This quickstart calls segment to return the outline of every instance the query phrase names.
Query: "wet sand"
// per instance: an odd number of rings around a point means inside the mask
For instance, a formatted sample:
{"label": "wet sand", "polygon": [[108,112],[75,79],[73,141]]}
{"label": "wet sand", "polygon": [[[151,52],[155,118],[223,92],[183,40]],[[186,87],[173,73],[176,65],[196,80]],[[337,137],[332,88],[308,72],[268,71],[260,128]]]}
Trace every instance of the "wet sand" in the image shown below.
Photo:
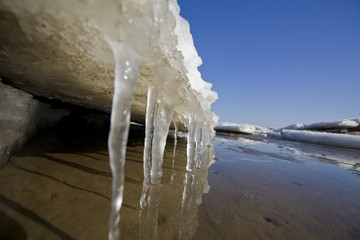
{"label": "wet sand", "polygon": [[[120,224],[121,239],[357,239],[360,234],[360,176],[356,168],[360,151],[337,149],[277,140],[269,140],[248,136],[232,136],[226,135],[215,138],[216,162],[207,170],[196,170],[192,173],[186,173],[186,140],[179,139],[173,159],[174,148],[173,139],[169,138],[165,153],[161,186],[150,186],[145,199],[147,207],[140,209],[140,199],[143,188],[143,168],[142,164],[143,136],[134,137],[128,142],[126,166],[126,180]],[[29,143],[25,149],[11,157],[10,161],[0,169],[0,239],[107,239],[111,189],[111,176],[108,161],[106,138],[92,141],[61,139],[56,136],[57,132],[48,132]],[[339,163],[338,159],[346,159]]]}
{"label": "wet sand", "polygon": [[[338,158],[349,159],[360,162],[360,151],[348,149],[337,149],[308,144],[276,140],[266,140],[254,137],[239,137],[232,138],[223,136],[215,141],[215,149],[218,160],[210,169],[208,178],[211,189],[209,193],[203,196],[203,202],[199,209],[199,227],[193,239],[359,239],[360,233],[360,174],[352,168],[343,168],[328,159],[337,154]],[[315,153],[320,154],[321,158],[314,157]]]}

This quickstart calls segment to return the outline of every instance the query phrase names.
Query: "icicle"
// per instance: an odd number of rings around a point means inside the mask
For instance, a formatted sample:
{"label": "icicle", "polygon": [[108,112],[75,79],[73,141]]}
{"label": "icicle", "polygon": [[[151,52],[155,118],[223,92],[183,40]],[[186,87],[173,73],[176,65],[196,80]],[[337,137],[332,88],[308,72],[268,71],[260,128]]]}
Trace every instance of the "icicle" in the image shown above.
{"label": "icicle", "polygon": [[202,146],[203,142],[202,141],[202,123],[199,121],[196,122],[195,133],[195,137],[194,135],[196,147],[195,150],[195,164],[196,168],[200,168],[200,163],[202,155],[202,150],[203,152]]}
{"label": "icicle", "polygon": [[[109,41],[115,58],[115,68],[114,91],[111,116],[111,125],[108,142],[109,149],[110,165],[112,173],[112,196],[110,220],[109,235],[109,239],[113,240],[117,240],[119,236],[119,231],[118,226],[120,218],[119,212],[122,204],[123,198],[124,172],[124,166],[130,119],[130,110],[133,91],[140,71],[140,67],[138,62],[133,54],[119,43]],[[126,59],[122,58],[127,55]]]}
{"label": "icicle", "polygon": [[152,154],[151,178],[151,184],[159,184],[161,180],[162,174],[162,168],[164,149],[165,151],[166,140],[168,133],[173,114],[173,108],[167,105],[163,101],[159,100],[157,105],[154,118],[154,132],[152,150],[151,154]]}
{"label": "icicle", "polygon": [[178,129],[177,122],[173,122],[174,126],[174,143],[173,156],[173,160],[175,159],[176,151],[177,141]]}
{"label": "icicle", "polygon": [[195,132],[195,127],[196,123],[193,118],[193,116],[190,116],[188,128],[187,141],[187,165],[186,167],[187,171],[191,171],[193,168],[194,163],[195,147],[195,142],[194,138]]}
{"label": "icicle", "polygon": [[147,107],[146,120],[146,132],[144,148],[144,154],[143,158],[144,164],[144,175],[143,190],[142,195],[140,199],[140,204],[141,208],[145,207],[146,203],[145,199],[148,188],[149,181],[154,184],[159,184],[161,180],[162,174],[162,166],[164,150],[165,150],[166,140],[168,133],[173,114],[173,108],[165,104],[163,100],[158,99],[158,90],[153,86],[149,86],[148,93]]}
{"label": "icicle", "polygon": [[175,173],[174,167],[175,163],[176,148],[177,146],[177,137],[178,129],[177,122],[173,122],[174,124],[174,142],[173,155],[172,164],[172,168],[171,183],[173,182]]}
{"label": "icicle", "polygon": [[142,194],[140,200],[140,207],[143,208],[145,207],[146,203],[145,199],[150,179],[151,159],[151,151],[153,143],[154,125],[155,108],[157,103],[157,99],[158,89],[153,86],[149,86],[148,88],[147,105],[146,115],[146,119],[145,128],[146,126],[145,135],[144,149],[143,158],[144,178],[143,183],[143,189]]}
{"label": "icicle", "polygon": [[153,144],[154,124],[154,120],[156,107],[157,99],[157,95],[158,89],[153,86],[149,86],[148,91],[147,105],[146,118],[146,128],[144,148],[144,153],[143,157],[144,163],[144,179],[149,179],[150,175],[151,159],[151,148]]}
{"label": "icicle", "polygon": [[208,147],[206,142],[205,139],[206,139],[203,133],[202,144],[202,151],[201,158],[199,163],[199,167],[200,169],[204,169],[206,167],[206,163],[211,161],[207,158],[211,157],[209,155],[209,147]]}

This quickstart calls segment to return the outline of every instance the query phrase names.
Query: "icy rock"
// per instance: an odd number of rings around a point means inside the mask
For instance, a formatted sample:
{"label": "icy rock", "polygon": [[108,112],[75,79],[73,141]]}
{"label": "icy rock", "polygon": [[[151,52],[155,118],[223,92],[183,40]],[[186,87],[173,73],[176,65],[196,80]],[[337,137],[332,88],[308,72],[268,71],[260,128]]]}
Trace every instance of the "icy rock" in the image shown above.
{"label": "icy rock", "polygon": [[23,143],[22,137],[23,139],[23,135],[21,132],[15,131],[10,130],[0,129],[0,166],[6,162],[14,148],[20,145],[22,141]]}
{"label": "icy rock", "polygon": [[0,165],[6,161],[14,148],[19,147],[32,135],[36,132],[37,129],[49,127],[57,123],[61,118],[69,113],[68,111],[60,109],[53,109],[48,105],[33,99],[32,95],[6,85],[0,82],[0,159]]}

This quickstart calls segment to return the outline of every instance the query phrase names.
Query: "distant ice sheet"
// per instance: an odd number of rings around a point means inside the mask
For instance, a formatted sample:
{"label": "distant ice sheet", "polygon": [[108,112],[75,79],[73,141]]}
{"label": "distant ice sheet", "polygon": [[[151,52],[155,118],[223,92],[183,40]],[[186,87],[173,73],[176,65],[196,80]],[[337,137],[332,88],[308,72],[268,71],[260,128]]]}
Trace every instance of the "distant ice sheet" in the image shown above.
{"label": "distant ice sheet", "polygon": [[240,133],[253,134],[257,132],[263,131],[265,132],[270,131],[266,128],[264,128],[259,126],[248,124],[246,123],[242,124],[227,122],[221,122],[215,127],[215,131],[220,132],[227,132]]}
{"label": "distant ice sheet", "polygon": [[339,121],[314,123],[310,124],[294,124],[287,127],[273,130],[255,125],[224,122],[219,123],[215,130],[218,132],[235,133],[244,134],[261,135],[265,137],[275,138],[279,138],[296,141],[331,146],[342,147],[347,148],[360,149],[360,135],[354,135],[334,133],[331,131],[337,132],[337,130],[344,130],[346,131],[338,131],[347,133],[350,128],[354,134],[360,127],[360,118],[354,118],[352,119],[347,119]]}
{"label": "distant ice sheet", "polygon": [[360,149],[360,136],[341,134],[334,133],[318,132],[301,130],[285,130],[285,129],[281,131],[282,137],[286,139],[298,141],[324,145],[340,147]]}
{"label": "distant ice sheet", "polygon": [[318,130],[343,132],[347,132],[349,130],[357,130],[360,126],[360,118],[354,118],[352,119],[344,119],[339,121],[323,122],[314,123],[306,124],[299,123],[287,126],[288,127],[281,128],[277,130],[280,131],[283,129],[304,130]]}

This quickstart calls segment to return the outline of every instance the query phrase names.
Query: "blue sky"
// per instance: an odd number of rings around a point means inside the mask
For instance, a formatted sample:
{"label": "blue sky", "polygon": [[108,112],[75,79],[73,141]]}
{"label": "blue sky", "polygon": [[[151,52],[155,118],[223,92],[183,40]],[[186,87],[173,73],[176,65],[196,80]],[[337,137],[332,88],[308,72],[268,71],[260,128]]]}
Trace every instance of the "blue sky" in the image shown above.
{"label": "blue sky", "polygon": [[181,16],[188,20],[196,49],[204,63],[199,69],[204,80],[213,83],[213,89],[219,94],[219,99],[212,106],[213,111],[220,116],[220,121],[257,124],[263,126],[280,127],[294,123],[306,123],[339,120],[345,118],[360,117],[360,0],[225,0],[221,1],[197,0],[178,0],[181,10]]}

